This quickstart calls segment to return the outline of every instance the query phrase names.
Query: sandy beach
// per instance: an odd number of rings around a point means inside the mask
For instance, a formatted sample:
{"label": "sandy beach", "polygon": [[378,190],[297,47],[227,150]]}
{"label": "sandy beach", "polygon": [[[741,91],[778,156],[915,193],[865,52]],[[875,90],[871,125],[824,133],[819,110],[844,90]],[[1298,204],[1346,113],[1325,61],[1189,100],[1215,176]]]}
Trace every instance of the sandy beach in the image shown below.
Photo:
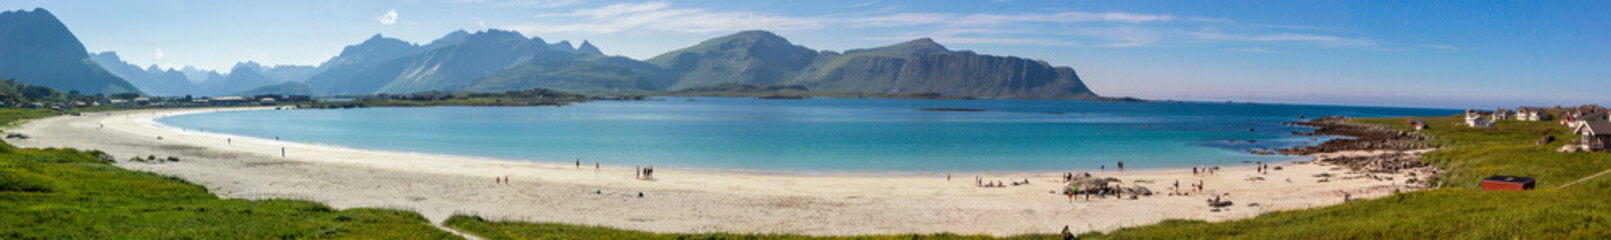
{"label": "sandy beach", "polygon": [[[1373,198],[1413,189],[1404,183],[1410,176],[1399,174],[1374,174],[1376,179],[1333,166],[1303,163],[1273,164],[1283,169],[1261,174],[1252,167],[1226,167],[1212,175],[1194,175],[1189,169],[1089,172],[1094,176],[1119,178],[1124,186],[1144,186],[1159,194],[1134,199],[1099,198],[1071,200],[1054,192],[1062,188],[1062,174],[1071,170],[1049,169],[1042,173],[1000,173],[956,172],[948,182],[945,173],[875,176],[852,174],[781,174],[741,173],[656,167],[653,180],[638,180],[633,166],[615,166],[605,161],[599,170],[585,157],[579,169],[570,159],[537,162],[353,149],[219,134],[162,126],[154,118],[187,113],[241,109],[187,109],[126,111],[55,117],[28,122],[9,132],[26,134],[30,139],[6,139],[18,147],[65,147],[102,150],[117,158],[119,167],[176,176],[203,185],[223,197],[252,199],[285,198],[322,202],[337,208],[375,207],[413,210],[438,223],[456,213],[468,213],[494,219],[598,225],[659,232],[726,232],[828,235],[949,232],[963,234],[989,234],[1054,233],[1066,225],[1075,231],[1104,231],[1159,222],[1166,219],[1193,219],[1219,221],[1246,218],[1270,211],[1318,207],[1343,203],[1345,191],[1355,198]],[[1030,185],[993,188],[975,187],[975,177],[1002,182],[1030,180]],[[1191,183],[1204,182],[1207,191],[1186,196],[1169,196],[1177,179],[1186,193]],[[149,155],[180,158],[178,162],[147,163],[127,162],[128,157]],[[1236,203],[1216,212],[1204,202],[1211,194]],[[1387,152],[1326,153],[1326,157],[1382,154]],[[510,184],[498,184],[493,179],[510,176]],[[1396,180],[1376,180],[1385,176]]]}

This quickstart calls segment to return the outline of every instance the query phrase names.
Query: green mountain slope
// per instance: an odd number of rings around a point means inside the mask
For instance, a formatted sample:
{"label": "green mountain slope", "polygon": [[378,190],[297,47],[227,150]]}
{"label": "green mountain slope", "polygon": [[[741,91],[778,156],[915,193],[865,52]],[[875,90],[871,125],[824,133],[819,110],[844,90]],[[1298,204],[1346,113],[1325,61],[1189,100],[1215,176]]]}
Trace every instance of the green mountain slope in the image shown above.
{"label": "green mountain slope", "polygon": [[808,48],[792,44],[788,40],[766,31],[746,31],[705,41],[694,46],[662,54],[645,61],[664,69],[668,75],[678,80],[667,90],[675,90],[726,83],[738,83],[770,85],[784,82],[811,63],[817,56],[817,52]]}
{"label": "green mountain slope", "polygon": [[747,31],[705,41],[695,46],[666,53],[645,61],[665,69],[665,78],[672,79],[668,90],[677,90],[728,83],[767,85],[785,84],[806,86],[815,91],[881,93],[886,94],[937,93],[947,96],[986,98],[1065,99],[1097,99],[1097,95],[1088,89],[1072,68],[1051,66],[1043,61],[1013,57],[982,55],[964,51],[952,51],[926,38],[878,48],[851,50],[844,53],[820,52],[792,44],[781,37],[764,31]]}

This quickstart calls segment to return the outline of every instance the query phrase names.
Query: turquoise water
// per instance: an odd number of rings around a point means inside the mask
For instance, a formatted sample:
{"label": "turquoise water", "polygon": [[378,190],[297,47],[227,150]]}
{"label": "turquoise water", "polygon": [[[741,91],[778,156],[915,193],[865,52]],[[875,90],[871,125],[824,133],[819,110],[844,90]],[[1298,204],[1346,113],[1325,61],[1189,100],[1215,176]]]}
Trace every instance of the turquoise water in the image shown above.
{"label": "turquoise water", "polygon": [[[592,102],[563,107],[457,107],[236,111],[184,115],[158,119],[164,125],[269,139],[372,149],[570,163],[579,157],[585,163],[600,162],[611,165],[648,165],[693,168],[830,171],[1047,171],[1112,169],[1116,161],[1124,161],[1128,168],[1164,168],[1202,165],[1239,165],[1243,161],[1281,161],[1295,158],[1288,156],[1257,156],[1245,153],[1248,149],[1285,147],[1318,142],[1290,133],[1306,129],[1282,124],[1304,117],[1339,115],[1369,117],[1453,115],[1457,110],[1295,105],[1203,103],[1121,103],[1066,101],[858,99],[763,100],[744,98],[698,98],[695,102],[676,98],[661,102]],[[938,112],[918,110],[925,108],[958,108],[990,110],[981,112]]]}

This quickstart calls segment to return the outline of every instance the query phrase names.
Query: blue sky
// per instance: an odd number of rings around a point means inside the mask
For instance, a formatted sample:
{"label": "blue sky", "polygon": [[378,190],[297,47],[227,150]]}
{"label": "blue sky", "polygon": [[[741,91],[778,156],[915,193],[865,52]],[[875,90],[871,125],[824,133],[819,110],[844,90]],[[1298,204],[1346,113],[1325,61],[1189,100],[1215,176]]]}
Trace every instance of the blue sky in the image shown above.
{"label": "blue sky", "polygon": [[1097,94],[1161,99],[1262,101],[1327,104],[1488,108],[1499,106],[1611,103],[1611,1],[1055,1],[1033,0],[960,1],[823,0],[819,1],[724,1],[462,0],[368,1],[73,1],[11,0],[0,3],[3,9],[47,8],[69,26],[91,52],[116,51],[127,60],[140,65],[195,66],[226,71],[236,62],[315,65],[339,53],[342,48],[378,33],[422,44],[454,30],[509,29],[552,42],[590,40],[608,54],[642,59],[740,30],[765,28],[813,49],[839,51],[892,44],[927,36],[953,49],[1042,59],[1054,65],[1072,66]]}

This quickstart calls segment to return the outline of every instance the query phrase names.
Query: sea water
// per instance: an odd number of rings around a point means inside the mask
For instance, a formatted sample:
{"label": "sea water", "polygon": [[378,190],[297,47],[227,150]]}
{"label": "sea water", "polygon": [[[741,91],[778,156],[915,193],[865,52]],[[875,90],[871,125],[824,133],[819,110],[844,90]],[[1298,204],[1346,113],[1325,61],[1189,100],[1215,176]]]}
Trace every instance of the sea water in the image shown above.
{"label": "sea water", "polygon": [[[1292,135],[1312,129],[1285,124],[1303,120],[1298,117],[1345,116],[1361,117],[1442,116],[1457,114],[1457,110],[1275,104],[1002,100],[837,99],[769,100],[746,98],[670,98],[665,101],[596,101],[561,107],[445,107],[227,111],[164,117],[157,122],[177,127],[268,139],[369,149],[570,163],[576,160],[592,164],[776,171],[885,172],[1114,170],[1120,160],[1130,169],[1241,165],[1245,161],[1271,162],[1298,159],[1293,156],[1258,156],[1247,151],[1317,144],[1331,138]],[[935,108],[964,109],[975,111],[931,111]]]}

